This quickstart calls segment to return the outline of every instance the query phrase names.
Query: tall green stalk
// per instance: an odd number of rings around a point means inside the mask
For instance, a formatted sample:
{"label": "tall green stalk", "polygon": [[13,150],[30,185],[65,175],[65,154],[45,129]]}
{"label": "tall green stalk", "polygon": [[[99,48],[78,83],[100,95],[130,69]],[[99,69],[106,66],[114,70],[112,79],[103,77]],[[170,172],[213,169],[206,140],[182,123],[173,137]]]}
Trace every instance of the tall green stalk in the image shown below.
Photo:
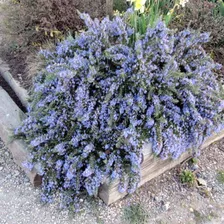
{"label": "tall green stalk", "polygon": [[[174,16],[176,7],[179,7],[179,0],[148,0],[145,5],[145,9],[143,13],[142,14],[139,10],[135,10],[135,11],[130,17],[128,23],[134,28],[135,32],[135,33],[131,41],[133,43],[135,42],[139,35],[144,35],[146,32],[148,26],[153,27],[159,19],[163,20],[166,24],[167,25],[169,24],[173,17]],[[134,2],[134,6],[135,4],[137,2]]]}

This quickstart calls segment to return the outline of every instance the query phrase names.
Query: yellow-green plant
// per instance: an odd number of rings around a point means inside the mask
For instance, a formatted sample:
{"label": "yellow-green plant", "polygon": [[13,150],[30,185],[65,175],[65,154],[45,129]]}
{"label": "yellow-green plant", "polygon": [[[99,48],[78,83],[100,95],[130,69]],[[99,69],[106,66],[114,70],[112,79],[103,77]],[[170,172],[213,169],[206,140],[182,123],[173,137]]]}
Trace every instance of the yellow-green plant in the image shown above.
{"label": "yellow-green plant", "polygon": [[182,171],[180,175],[180,179],[183,184],[187,184],[192,185],[194,184],[196,179],[194,173],[192,171],[188,170],[183,170],[185,171]]}
{"label": "yellow-green plant", "polygon": [[224,16],[224,2],[221,0],[219,0],[217,6],[215,10],[215,14],[219,16]]}
{"label": "yellow-green plant", "polygon": [[220,182],[218,183],[224,184],[224,170],[220,170],[219,172],[218,170],[217,176],[217,180]]}
{"label": "yellow-green plant", "polygon": [[134,39],[135,41],[138,37],[136,36],[145,34],[148,26],[149,26],[153,27],[157,20],[160,19],[162,20],[168,25],[172,18],[175,14],[175,10],[180,7],[184,7],[188,0],[127,0],[133,7],[135,12],[131,14],[129,18],[128,16],[128,21],[131,26],[134,27],[135,32]]}
{"label": "yellow-green plant", "polygon": [[212,11],[214,17],[217,17],[224,16],[224,1],[222,0],[203,0],[204,2],[208,2],[210,4]]}

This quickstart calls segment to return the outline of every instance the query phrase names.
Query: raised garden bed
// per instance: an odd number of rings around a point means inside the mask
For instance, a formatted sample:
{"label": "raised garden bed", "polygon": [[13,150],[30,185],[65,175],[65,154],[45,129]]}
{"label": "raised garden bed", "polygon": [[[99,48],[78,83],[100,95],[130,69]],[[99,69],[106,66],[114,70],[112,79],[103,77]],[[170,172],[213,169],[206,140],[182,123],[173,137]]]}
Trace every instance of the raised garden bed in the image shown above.
{"label": "raised garden bed", "polygon": [[[26,90],[19,86],[19,84],[14,80],[9,72],[4,70],[0,69],[0,126],[0,137],[6,145],[12,154],[14,160],[16,164],[20,166],[25,172],[34,186],[39,186],[41,183],[41,177],[37,173],[36,168],[31,171],[25,168],[23,164],[29,156],[26,145],[23,141],[19,140],[13,140],[12,137],[14,129],[20,125],[21,121],[24,117],[25,106],[27,105],[27,94]],[[7,77],[7,79],[3,78]]]}
{"label": "raised garden bed", "polygon": [[[156,177],[180,164],[186,160],[190,159],[192,156],[191,150],[181,155],[177,160],[169,159],[163,160],[153,155],[151,147],[151,144],[146,144],[143,148],[143,157],[144,159],[141,165],[141,181],[138,186],[139,187],[141,186],[145,183]],[[126,196],[128,192],[122,193],[119,192],[118,189],[119,182],[115,181],[111,183],[110,183],[108,179],[101,187],[99,191],[99,197],[108,205],[109,205]],[[223,138],[224,136],[224,130],[218,133],[215,133],[204,142],[200,147],[201,150],[207,147],[211,144]]]}
{"label": "raised garden bed", "polygon": [[[41,176],[38,175],[36,168],[31,171],[23,167],[23,162],[26,161],[29,156],[26,145],[23,141],[19,140],[11,140],[13,128],[14,129],[20,125],[22,120],[25,115],[18,105],[22,105],[18,98],[13,90],[13,88],[18,89],[24,93],[27,91],[20,87],[10,75],[10,73],[3,73],[10,77],[11,82],[15,84],[14,87],[10,89],[7,81],[2,79],[0,90],[0,136],[11,152],[13,156],[14,160],[25,172],[34,186],[38,186],[41,185]],[[190,151],[183,154],[176,160],[169,159],[163,160],[153,155],[152,150],[151,144],[145,144],[143,148],[143,161],[141,165],[141,182],[139,183],[139,187],[148,181],[156,177],[179,164],[188,159],[193,155]],[[111,183],[107,179],[104,184],[100,187],[99,192],[99,197],[108,205],[124,197],[127,193],[122,194],[118,192],[118,184],[117,180]],[[201,145],[200,150],[219,140],[224,137],[224,131],[218,132],[220,133],[215,133],[209,138]],[[3,86],[8,92],[8,93],[2,88]],[[24,102],[27,100],[23,97]],[[17,104],[14,102],[16,100]]]}
{"label": "raised garden bed", "polygon": [[[75,211],[78,207],[80,197],[85,191],[89,196],[98,195],[108,205],[133,192],[146,182],[190,158],[195,153],[200,145],[200,150],[224,136],[224,130],[214,134],[216,126],[223,127],[224,97],[223,91],[216,79],[214,71],[221,68],[204,51],[201,46],[209,40],[208,34],[202,34],[195,31],[187,30],[174,32],[166,27],[170,16],[168,12],[164,12],[163,21],[150,21],[148,17],[141,16],[146,5],[139,6],[135,3],[135,11],[109,19],[92,20],[88,14],[80,14],[87,27],[74,38],[70,37],[59,43],[55,48],[41,51],[45,67],[34,81],[30,97],[30,102],[27,119],[25,114],[28,103],[28,96],[27,91],[20,87],[8,71],[0,70],[0,136],[13,154],[14,161],[24,169],[34,186],[39,186],[42,182],[42,178],[38,173],[37,165],[31,171],[23,166],[24,161],[28,161],[27,166],[33,167],[33,164],[38,164],[43,178],[42,190],[43,194],[42,200],[48,203],[57,192],[64,207],[73,206]],[[112,1],[104,0],[102,5],[108,5],[107,14],[112,14]],[[25,141],[12,140],[13,131],[17,128],[16,135]],[[94,10],[95,2],[88,5],[95,13],[101,6]],[[152,142],[145,145],[141,151],[142,143],[148,141]],[[143,13],[151,15],[149,10]],[[205,135],[207,140],[203,142]]]}

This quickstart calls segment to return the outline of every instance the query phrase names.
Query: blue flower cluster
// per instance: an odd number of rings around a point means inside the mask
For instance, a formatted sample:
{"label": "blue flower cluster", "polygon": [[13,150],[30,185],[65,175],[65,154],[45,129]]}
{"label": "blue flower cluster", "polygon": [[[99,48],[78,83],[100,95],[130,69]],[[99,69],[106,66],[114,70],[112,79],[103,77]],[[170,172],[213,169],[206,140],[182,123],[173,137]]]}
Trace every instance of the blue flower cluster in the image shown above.
{"label": "blue flower cluster", "polygon": [[[22,136],[28,142],[32,156],[32,162],[41,164],[43,176],[43,201],[50,201],[54,193],[59,192],[62,198],[63,205],[78,205],[77,200],[81,192],[86,192],[90,195],[96,195],[99,187],[106,177],[120,180],[119,190],[131,193],[135,191],[140,180],[140,165],[142,158],[142,146],[145,141],[152,141],[154,153],[164,159],[171,157],[175,159],[188,149],[195,149],[201,144],[205,137],[209,136],[223,121],[223,91],[215,79],[213,71],[219,67],[204,51],[200,45],[208,41],[208,35],[186,30],[176,33],[166,27],[162,21],[158,22],[154,28],[148,28],[145,36],[139,36],[133,45],[133,30],[122,17],[117,16],[112,20],[105,18],[101,22],[97,19],[93,20],[86,14],[80,14],[88,29],[77,35],[75,39],[70,37],[58,45],[54,52],[42,51],[41,53],[45,58],[47,66],[36,78],[33,89],[27,117],[22,126],[16,130],[16,134]],[[128,176],[128,184],[124,179]]]}

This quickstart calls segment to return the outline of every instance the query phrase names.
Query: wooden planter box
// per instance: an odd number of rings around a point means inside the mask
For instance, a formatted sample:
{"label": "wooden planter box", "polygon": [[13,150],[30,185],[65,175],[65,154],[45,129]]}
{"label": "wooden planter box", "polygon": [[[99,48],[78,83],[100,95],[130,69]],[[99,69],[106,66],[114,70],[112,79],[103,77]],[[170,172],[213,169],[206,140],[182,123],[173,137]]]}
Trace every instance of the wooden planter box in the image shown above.
{"label": "wooden planter box", "polygon": [[[144,159],[141,165],[141,180],[138,186],[139,187],[143,185],[145,183],[158,176],[176,166],[180,164],[186,160],[192,157],[192,153],[189,151],[182,154],[177,160],[169,159],[163,160],[159,158],[154,156],[152,152],[152,148],[151,144],[145,144],[143,147],[143,157]],[[109,179],[100,187],[99,192],[99,197],[108,205],[112,204],[113,203],[127,195],[129,193],[120,193],[118,190],[119,181],[115,181],[110,183]],[[205,148],[211,144],[223,138],[224,136],[224,130],[217,133],[215,133],[210,137],[200,146],[200,150],[204,149]]]}
{"label": "wooden planter box", "polygon": [[[25,172],[34,186],[38,186],[41,185],[42,179],[38,174],[36,167],[31,172],[23,167],[23,162],[26,161],[29,156],[25,142],[20,140],[15,140],[11,141],[12,134],[14,129],[20,125],[22,120],[25,116],[21,109],[17,106],[13,100],[8,94],[7,92],[0,87],[0,137],[4,142],[13,155],[14,160]],[[190,158],[192,155],[190,151],[185,153],[181,155],[179,159],[175,160],[170,159],[164,160],[153,156],[151,144],[144,144],[143,151],[143,161],[141,165],[141,182],[139,183],[139,187],[148,181],[156,177],[186,160]],[[118,181],[111,182],[107,179],[104,184],[100,187],[98,196],[108,205],[124,197],[127,193],[122,194],[118,192]],[[18,96],[25,107],[27,104],[27,97],[28,95],[25,89],[21,88],[18,84],[7,71],[2,71],[0,68],[0,72],[10,85],[14,91]],[[224,137],[224,130],[218,133],[215,133],[202,144],[200,148],[201,150],[206,147]]]}
{"label": "wooden planter box", "polygon": [[[0,83],[0,137],[7,147],[12,154],[15,163],[23,169],[33,185],[36,186],[40,186],[42,181],[42,177],[37,173],[37,169],[35,168],[31,171],[23,167],[23,163],[29,158],[29,153],[26,146],[25,142],[21,140],[12,140],[14,130],[21,124],[22,120],[25,116],[23,112],[17,105],[7,92],[2,88]],[[0,74],[8,84],[17,96],[24,107],[26,107],[28,103],[27,100],[28,96],[27,91],[20,86],[10,74],[7,69],[0,68]]]}
{"label": "wooden planter box", "polygon": [[[177,160],[169,159],[163,160],[159,158],[154,156],[152,152],[152,148],[151,144],[145,144],[143,148],[143,151],[144,159],[141,165],[141,180],[138,186],[139,187],[143,185],[145,183],[149,181],[170,169],[180,164],[186,160],[191,158],[193,154],[189,151],[182,154]],[[99,192],[99,197],[108,205],[109,205],[126,196],[129,193],[123,193],[123,194],[118,191],[118,187],[119,183],[118,181],[114,181],[110,183],[109,179],[100,187]],[[218,133],[215,133],[210,137],[200,146],[200,150],[201,150],[207,147],[213,143],[223,138],[224,136],[224,130],[223,130]]]}

